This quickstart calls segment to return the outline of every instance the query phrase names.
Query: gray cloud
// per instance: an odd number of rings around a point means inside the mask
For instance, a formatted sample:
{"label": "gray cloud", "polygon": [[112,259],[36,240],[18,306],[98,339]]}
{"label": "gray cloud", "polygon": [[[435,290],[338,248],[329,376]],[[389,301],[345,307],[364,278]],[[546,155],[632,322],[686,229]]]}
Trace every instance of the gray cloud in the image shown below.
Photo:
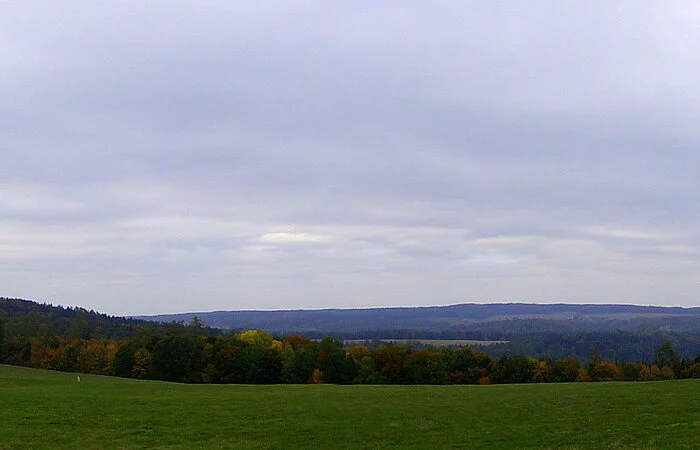
{"label": "gray cloud", "polygon": [[446,2],[438,6],[417,2],[331,4],[319,2],[207,2],[184,1],[143,3],[103,2],[98,5],[17,3],[0,6],[0,105],[0,250],[2,295],[27,297],[121,314],[219,309],[449,304],[465,301],[553,301],[695,304],[699,253],[697,180],[700,102],[697,17],[700,11],[692,2],[531,2],[525,7],[506,2]]}

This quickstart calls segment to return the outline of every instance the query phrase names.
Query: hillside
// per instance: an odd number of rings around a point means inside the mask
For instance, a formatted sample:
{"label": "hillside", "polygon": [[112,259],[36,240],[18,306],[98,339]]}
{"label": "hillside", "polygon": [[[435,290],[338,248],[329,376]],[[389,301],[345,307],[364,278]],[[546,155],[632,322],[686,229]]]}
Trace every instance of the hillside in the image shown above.
{"label": "hillside", "polygon": [[56,342],[54,338],[107,339],[131,339],[138,333],[148,336],[184,327],[195,316],[206,326],[197,332],[212,336],[227,331],[250,329],[266,330],[281,338],[296,333],[315,339],[331,336],[351,342],[374,341],[365,345],[375,346],[385,339],[405,339],[414,347],[423,346],[417,340],[440,340],[442,346],[446,340],[489,340],[508,341],[481,349],[493,357],[516,354],[552,359],[572,357],[587,360],[596,349],[602,358],[615,361],[655,361],[657,348],[665,341],[672,341],[679,357],[693,359],[700,353],[700,308],[673,308],[621,305],[608,305],[466,304],[440,307],[307,310],[285,311],[237,311],[203,312],[133,318],[114,317],[80,308],[67,308],[18,299],[0,298],[0,356],[4,353],[6,361],[23,364],[30,359],[28,351],[30,340],[38,337],[43,343]]}
{"label": "hillside", "polygon": [[187,321],[195,315],[206,325],[223,329],[262,329],[279,333],[304,333],[310,335],[324,335],[328,334],[358,337],[380,337],[377,332],[396,334],[406,330],[418,331],[425,335],[438,334],[442,337],[449,335],[462,338],[499,338],[513,334],[532,332],[615,331],[647,332],[651,331],[684,332],[700,333],[700,308],[618,305],[526,304],[516,303],[495,304],[462,304],[449,306],[392,308],[301,310],[269,311],[229,311],[199,312],[138,317],[139,319],[159,321]]}
{"label": "hillside", "polygon": [[[0,323],[6,334],[24,338],[44,338],[52,336],[88,339],[101,339],[105,338],[120,339],[132,337],[140,327],[147,324],[151,327],[161,331],[167,328],[165,324],[158,322],[151,322],[136,318],[131,318],[112,316],[82,308],[70,308],[22,299],[0,297]],[[191,316],[188,316],[186,321],[190,322]],[[169,328],[176,324],[167,324]]]}
{"label": "hillside", "polygon": [[138,319],[110,316],[81,308],[69,308],[21,299],[1,297],[0,302],[0,320],[3,324],[6,333],[29,337],[39,337],[53,335],[80,338],[122,338],[131,336],[143,321]]}

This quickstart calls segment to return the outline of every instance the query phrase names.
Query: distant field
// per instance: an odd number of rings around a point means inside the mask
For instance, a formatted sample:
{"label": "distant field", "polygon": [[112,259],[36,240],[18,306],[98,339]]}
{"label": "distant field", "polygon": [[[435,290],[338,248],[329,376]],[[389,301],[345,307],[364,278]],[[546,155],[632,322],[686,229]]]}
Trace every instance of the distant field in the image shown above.
{"label": "distant field", "polygon": [[[439,347],[447,347],[451,346],[458,347],[467,346],[465,347],[476,346],[487,346],[497,344],[507,343],[509,341],[495,340],[449,340],[427,339],[376,339],[385,342],[397,344],[404,344],[413,342],[428,345]],[[350,340],[344,340],[344,345],[353,345],[362,344],[368,341],[372,341],[372,339],[354,339]]]}
{"label": "distant field", "polygon": [[700,448],[700,380],[635,383],[595,383],[471,386],[342,386],[320,385],[254,386],[228,385],[186,385],[95,376],[70,374],[0,366],[0,448],[61,448],[65,449],[144,448],[288,449],[293,448],[442,448]]}

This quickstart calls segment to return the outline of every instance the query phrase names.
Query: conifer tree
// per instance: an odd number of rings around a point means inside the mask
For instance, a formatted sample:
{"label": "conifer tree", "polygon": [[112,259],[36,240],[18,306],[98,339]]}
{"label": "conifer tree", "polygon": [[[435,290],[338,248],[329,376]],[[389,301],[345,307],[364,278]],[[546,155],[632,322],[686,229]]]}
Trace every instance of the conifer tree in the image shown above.
{"label": "conifer tree", "polygon": [[3,360],[4,354],[3,350],[4,350],[3,346],[4,342],[4,336],[3,321],[0,317],[0,362],[4,361]]}

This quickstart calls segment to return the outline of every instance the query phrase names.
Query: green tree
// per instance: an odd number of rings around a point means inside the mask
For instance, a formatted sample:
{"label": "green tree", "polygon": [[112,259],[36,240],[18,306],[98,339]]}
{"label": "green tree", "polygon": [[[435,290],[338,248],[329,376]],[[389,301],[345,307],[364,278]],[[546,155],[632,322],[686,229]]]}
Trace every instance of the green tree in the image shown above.
{"label": "green tree", "polygon": [[681,376],[683,378],[700,378],[700,355],[694,360],[687,362],[687,366],[682,369]]}
{"label": "green tree", "polygon": [[669,340],[665,340],[658,348],[656,354],[656,364],[661,368],[667,368],[671,369],[676,377],[680,376],[681,366],[681,362],[675,350],[673,341]]}
{"label": "green tree", "polygon": [[350,384],[357,375],[357,366],[344,347],[342,342],[335,338],[327,337],[322,339],[318,346],[318,367],[323,373],[323,380],[326,383],[341,384]]}
{"label": "green tree", "polygon": [[151,351],[162,337],[154,323],[146,322],[139,325],[135,332],[131,343],[137,348],[145,348]]}
{"label": "green tree", "polygon": [[281,372],[281,381],[284,383],[301,383],[297,378],[295,363],[296,361],[296,355],[291,345],[285,344],[283,348],[280,352],[280,357],[282,365]]}
{"label": "green tree", "polygon": [[293,352],[293,358],[291,358],[288,349],[282,354],[282,375],[285,382],[296,384],[307,383],[311,378],[316,367],[318,351],[318,343],[298,334],[293,334],[284,339],[285,348],[290,347]]}
{"label": "green tree", "polygon": [[187,328],[189,332],[196,335],[205,336],[207,335],[207,331],[205,326],[203,322],[195,315],[193,315]]}
{"label": "green tree", "polygon": [[128,378],[132,377],[135,360],[135,353],[136,349],[131,343],[126,345],[122,345],[117,351],[113,363],[113,373],[115,376]]}
{"label": "green tree", "polygon": [[78,311],[75,317],[70,321],[70,327],[67,331],[67,336],[69,337],[81,339],[88,339],[91,337],[88,323],[86,313],[82,311]]}
{"label": "green tree", "polygon": [[179,333],[164,336],[155,346],[153,350],[153,367],[156,378],[161,380],[181,382],[200,382],[202,373],[204,366],[204,339],[198,336]]}
{"label": "green tree", "polygon": [[282,359],[280,353],[270,348],[265,348],[252,345],[249,345],[243,348],[243,355],[245,371],[245,378],[244,382],[255,384],[267,384],[278,383],[281,381],[282,367]]}
{"label": "green tree", "polygon": [[0,364],[4,359],[4,339],[5,341],[3,322],[2,318],[0,318]]}
{"label": "green tree", "polygon": [[448,372],[448,362],[450,358],[449,353],[451,353],[451,349],[439,349],[435,347],[430,347],[413,351],[406,359],[405,363],[407,379],[406,382],[416,384],[441,384],[444,382]]}
{"label": "green tree", "polygon": [[644,365],[640,363],[623,363],[620,368],[620,374],[621,380],[626,381],[640,381],[641,377],[642,369]]}
{"label": "green tree", "polygon": [[531,360],[524,356],[515,355],[511,356],[503,356],[495,362],[493,381],[497,383],[528,383],[533,381],[534,368]]}

